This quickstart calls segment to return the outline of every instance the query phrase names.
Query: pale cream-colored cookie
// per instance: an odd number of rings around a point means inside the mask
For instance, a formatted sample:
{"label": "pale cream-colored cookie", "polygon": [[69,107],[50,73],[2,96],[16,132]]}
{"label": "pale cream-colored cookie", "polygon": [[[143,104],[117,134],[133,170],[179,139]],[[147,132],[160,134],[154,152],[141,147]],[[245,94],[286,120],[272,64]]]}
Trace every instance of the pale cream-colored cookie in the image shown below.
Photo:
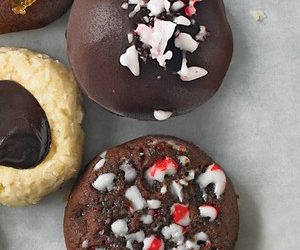
{"label": "pale cream-colored cookie", "polygon": [[36,203],[46,195],[58,189],[63,183],[76,175],[81,165],[83,142],[83,132],[81,128],[81,122],[83,117],[83,113],[81,105],[81,97],[74,78],[71,72],[63,65],[57,61],[53,60],[47,56],[30,51],[26,49],[12,48],[0,48],[0,80],[12,80],[19,83],[33,94],[44,110],[49,121],[51,132],[51,144],[49,152],[43,161],[37,166],[33,168],[24,170],[4,166],[0,166],[0,204],[15,206],[22,206]]}

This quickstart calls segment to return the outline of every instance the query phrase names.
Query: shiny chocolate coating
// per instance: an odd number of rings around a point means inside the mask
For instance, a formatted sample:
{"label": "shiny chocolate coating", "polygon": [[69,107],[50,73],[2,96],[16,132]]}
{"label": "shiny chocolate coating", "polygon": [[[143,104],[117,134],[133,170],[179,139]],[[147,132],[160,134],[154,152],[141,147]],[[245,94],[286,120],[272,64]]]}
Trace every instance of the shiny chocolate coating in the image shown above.
{"label": "shiny chocolate coating", "polygon": [[49,124],[46,115],[44,111],[34,96],[21,85],[13,81],[1,80],[0,83],[0,165],[11,167],[18,169],[28,169],[37,166],[45,157],[49,151],[51,140]]}
{"label": "shiny chocolate coating", "polygon": [[[171,42],[169,45],[174,53],[172,60],[168,62],[166,71],[154,60],[148,60],[146,64],[141,61],[141,73],[139,77],[135,77],[127,68],[122,66],[119,62],[120,57],[128,47],[127,35],[136,28],[134,19],[130,19],[128,15],[133,6],[127,10],[121,9],[122,1],[100,0],[75,0],[69,21],[67,35],[68,54],[70,63],[76,77],[83,91],[93,100],[108,110],[119,115],[144,120],[154,120],[153,110],[173,111],[173,116],[184,114],[193,110],[213,96],[219,88],[228,69],[232,56],[233,44],[231,30],[226,18],[223,0],[205,0],[196,4],[197,14],[195,18],[196,24],[191,27],[182,27],[182,30],[194,35],[197,34],[200,25],[204,25],[210,31],[210,35],[206,41],[201,43],[198,49],[193,53],[188,53],[187,55],[190,66],[200,66],[208,71],[208,75],[199,79],[189,82],[182,81],[176,72],[181,68],[182,54]],[[197,30],[192,29],[197,26]]]}

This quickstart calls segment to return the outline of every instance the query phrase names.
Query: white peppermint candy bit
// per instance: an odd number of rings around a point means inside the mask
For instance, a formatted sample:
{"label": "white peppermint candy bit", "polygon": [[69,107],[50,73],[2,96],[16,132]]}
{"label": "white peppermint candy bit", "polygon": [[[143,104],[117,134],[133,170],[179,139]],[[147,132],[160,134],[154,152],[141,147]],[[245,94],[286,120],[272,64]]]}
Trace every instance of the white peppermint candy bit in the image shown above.
{"label": "white peppermint candy bit", "polygon": [[198,42],[194,40],[190,34],[184,33],[179,33],[179,34],[175,39],[175,46],[180,49],[184,51],[187,51],[192,53],[198,48],[199,44]]}
{"label": "white peppermint candy bit", "polygon": [[143,244],[144,244],[143,249],[144,250],[151,250],[154,248],[150,247],[155,244],[156,247],[155,250],[164,250],[164,244],[163,240],[154,235],[152,235],[149,237],[144,239]]}
{"label": "white peppermint candy bit", "polygon": [[160,65],[160,66],[165,67],[166,63],[166,62],[163,60],[168,58],[171,59],[170,56],[172,52],[167,52],[166,56],[165,53],[164,55],[169,40],[172,36],[173,35],[175,30],[176,24],[170,21],[166,21],[158,19],[157,18],[154,22],[154,26],[155,27],[151,28],[144,24],[138,24],[138,26],[135,32],[140,36],[140,41],[145,44],[151,47],[150,51],[152,59],[157,59]]}
{"label": "white peppermint candy bit", "polygon": [[88,240],[84,240],[82,243],[82,248],[88,248],[89,246],[89,241]]}
{"label": "white peppermint candy bit", "polygon": [[133,250],[133,248],[132,243],[136,242],[140,242],[139,243],[144,241],[145,237],[145,233],[142,231],[138,231],[138,232],[127,235],[125,237],[127,241],[126,246],[126,248]]}
{"label": "white peppermint candy bit", "polygon": [[187,64],[186,54],[184,53],[183,52],[183,57],[181,70],[178,72],[176,73],[181,76],[180,77],[182,81],[192,81],[198,79],[207,75],[208,73],[208,71],[200,67],[192,66],[194,67],[188,67]]}
{"label": "white peppermint candy bit", "polygon": [[161,207],[161,201],[157,200],[147,200],[147,204],[150,209],[157,209]]}
{"label": "white peppermint candy bit", "polygon": [[105,151],[101,153],[100,156],[101,158],[105,159],[107,154],[107,151]]}
{"label": "white peppermint candy bit", "polygon": [[171,208],[171,214],[175,223],[182,226],[189,226],[189,225],[191,221],[190,216],[189,209],[188,205],[187,205],[176,203]]}
{"label": "white peppermint candy bit", "polygon": [[177,196],[180,202],[184,201],[183,200],[183,187],[175,181],[173,181],[171,185],[171,190],[173,194]]}
{"label": "white peppermint candy bit", "polygon": [[165,226],[162,230],[162,235],[163,235],[165,239],[170,240],[170,239],[178,245],[182,245],[184,241],[183,228],[182,226],[172,223],[174,224],[169,225],[171,226]]}
{"label": "white peppermint candy bit", "polygon": [[114,180],[116,179],[116,175],[112,173],[108,173],[100,175],[92,185],[93,187],[99,191],[104,191],[106,190],[111,191],[114,187]]}
{"label": "white peppermint candy bit", "polygon": [[166,194],[167,192],[167,186],[165,185],[163,185],[160,191],[161,194]]}
{"label": "white peppermint candy bit", "polygon": [[201,41],[204,42],[207,37],[208,35],[209,37],[209,32],[207,30],[205,26],[200,26],[200,30],[198,34],[197,34],[195,38],[196,38],[197,41]]}
{"label": "white peppermint candy bit", "polygon": [[120,219],[118,220],[113,223],[112,222],[111,229],[112,231],[116,237],[123,236],[125,236],[128,232],[128,227],[126,221],[124,219]]}
{"label": "white peppermint candy bit", "polygon": [[129,162],[130,161],[125,161],[120,167],[121,170],[125,172],[125,181],[128,182],[134,181],[137,175],[137,172],[132,166]]}
{"label": "white peppermint candy bit", "polygon": [[149,214],[147,215],[142,215],[140,219],[144,224],[148,225],[152,223],[153,221],[153,216]]}
{"label": "white peppermint candy bit", "polygon": [[129,44],[130,43],[134,42],[133,41],[133,33],[129,33],[127,36]]}
{"label": "white peppermint candy bit", "polygon": [[176,162],[171,158],[169,157],[165,157],[164,159],[158,160],[148,169],[146,173],[148,180],[152,181],[155,180],[161,182],[163,182],[166,175],[168,176],[172,176],[173,175],[177,172],[178,166]]}
{"label": "white peppermint candy bit", "polygon": [[121,6],[122,9],[127,10],[129,6],[128,3],[124,2]]}
{"label": "white peppermint candy bit", "polygon": [[140,74],[140,68],[138,52],[135,46],[133,44],[131,47],[130,46],[122,56],[121,54],[120,60],[120,64],[125,67],[128,67],[134,76],[139,76]]}
{"label": "white peppermint candy bit", "polygon": [[205,188],[210,184],[212,183],[215,185],[214,192],[216,195],[218,200],[223,193],[224,193],[226,185],[226,176],[222,169],[217,165],[216,164],[212,164],[207,168],[206,172],[202,174],[199,176],[197,181],[200,186],[200,188],[204,189]]}
{"label": "white peppermint candy bit", "polygon": [[182,155],[183,156],[178,156],[177,158],[179,161],[181,165],[186,166],[190,163],[190,159],[186,156]]}
{"label": "white peppermint candy bit", "polygon": [[191,25],[191,21],[187,18],[183,16],[179,16],[174,18],[174,22],[179,25],[188,26],[190,26]]}
{"label": "white peppermint candy bit", "polygon": [[161,121],[167,120],[168,119],[172,116],[173,112],[164,111],[160,110],[155,110],[153,114],[156,120]]}
{"label": "white peppermint candy bit", "polygon": [[132,202],[133,207],[134,211],[142,210],[146,205],[146,201],[145,201],[137,187],[138,186],[131,186],[131,187],[127,189],[125,193],[125,197],[130,201]]}
{"label": "white peppermint candy bit", "polygon": [[209,205],[203,205],[199,207],[200,215],[202,217],[208,217],[210,218],[209,221],[212,222],[217,218],[218,214],[218,209],[213,206]]}
{"label": "white peppermint candy bit", "polygon": [[171,7],[171,10],[175,12],[176,12],[183,8],[184,6],[185,8],[185,3],[182,1],[176,1],[176,3],[175,1]]}
{"label": "white peppermint candy bit", "polygon": [[185,249],[189,249],[198,250],[200,249],[200,245],[198,245],[198,242],[201,241],[206,242],[206,245],[204,245],[208,248],[211,247],[211,243],[206,233],[202,232],[201,232],[194,235],[194,241],[190,240],[187,240],[185,244]]}
{"label": "white peppermint candy bit", "polygon": [[103,167],[106,161],[105,159],[102,159],[95,165],[94,170],[97,171]]}
{"label": "white peppermint candy bit", "polygon": [[191,170],[187,172],[188,174],[189,175],[185,177],[185,180],[189,181],[194,180],[195,176],[195,170]]}

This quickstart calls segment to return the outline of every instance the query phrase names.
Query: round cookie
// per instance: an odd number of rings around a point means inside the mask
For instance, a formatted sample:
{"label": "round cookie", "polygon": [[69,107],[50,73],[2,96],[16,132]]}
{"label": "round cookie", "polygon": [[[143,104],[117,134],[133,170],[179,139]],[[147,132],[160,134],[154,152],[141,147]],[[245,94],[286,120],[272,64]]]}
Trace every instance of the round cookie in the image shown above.
{"label": "round cookie", "polygon": [[64,14],[70,6],[74,0],[2,0],[0,4],[0,34],[5,33],[18,31],[32,29],[40,28],[52,22]]}
{"label": "round cookie", "polygon": [[145,136],[111,149],[97,156],[88,166],[86,171],[75,186],[71,194],[65,211],[64,230],[66,245],[68,250],[83,249],[133,249],[152,250],[175,249],[179,250],[196,249],[232,250],[237,239],[239,222],[237,199],[232,183],[221,168],[206,154],[194,145],[173,137],[161,136]]}
{"label": "round cookie", "polygon": [[227,21],[222,0],[186,0],[182,1],[172,0],[118,1],[104,0],[75,0],[72,8],[67,31],[68,54],[70,63],[76,77],[83,91],[93,100],[108,110],[119,115],[144,120],[165,120],[172,116],[184,114],[193,110],[213,96],[219,88],[230,64],[233,46],[231,29]]}
{"label": "round cookie", "polygon": [[56,190],[66,181],[77,173],[81,165],[83,141],[83,133],[80,125],[82,120],[83,114],[81,106],[81,98],[72,73],[60,63],[51,59],[47,56],[24,49],[12,48],[0,48],[0,116],[1,120],[0,129],[0,204],[14,206],[22,206],[36,203],[47,194]]}

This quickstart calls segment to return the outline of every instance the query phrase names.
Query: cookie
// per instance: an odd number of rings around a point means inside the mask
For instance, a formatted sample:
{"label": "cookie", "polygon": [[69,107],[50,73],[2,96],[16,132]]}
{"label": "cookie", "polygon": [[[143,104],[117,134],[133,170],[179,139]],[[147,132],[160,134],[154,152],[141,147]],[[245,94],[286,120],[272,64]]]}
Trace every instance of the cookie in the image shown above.
{"label": "cookie", "polygon": [[2,0],[0,4],[0,34],[5,33],[33,29],[40,28],[47,25],[55,20],[64,14],[70,6],[74,0]]}
{"label": "cookie", "polygon": [[175,249],[179,250],[192,249],[210,249],[229,250],[233,249],[237,238],[239,222],[237,199],[232,183],[220,166],[196,146],[192,144],[176,138],[164,136],[146,136],[126,143],[111,149],[99,155],[88,165],[87,169],[74,188],[65,211],[64,230],[66,245],[68,250],[83,249],[117,249],[152,250]]}
{"label": "cookie", "polygon": [[56,190],[66,181],[77,174],[81,164],[83,141],[83,133],[80,125],[82,120],[83,114],[81,106],[81,98],[72,73],[60,63],[51,59],[47,56],[24,49],[12,48],[0,48],[0,178],[0,204],[14,206],[22,206],[36,203],[47,194]]}
{"label": "cookie", "polygon": [[144,120],[165,120],[173,116],[184,114],[193,110],[213,96],[219,88],[230,64],[233,49],[231,29],[226,18],[224,7],[222,0],[197,0],[193,1],[159,0],[131,1],[91,0],[75,0],[72,9],[69,21],[67,34],[68,54],[70,63],[76,78],[85,94],[106,109],[121,116],[129,117]]}

